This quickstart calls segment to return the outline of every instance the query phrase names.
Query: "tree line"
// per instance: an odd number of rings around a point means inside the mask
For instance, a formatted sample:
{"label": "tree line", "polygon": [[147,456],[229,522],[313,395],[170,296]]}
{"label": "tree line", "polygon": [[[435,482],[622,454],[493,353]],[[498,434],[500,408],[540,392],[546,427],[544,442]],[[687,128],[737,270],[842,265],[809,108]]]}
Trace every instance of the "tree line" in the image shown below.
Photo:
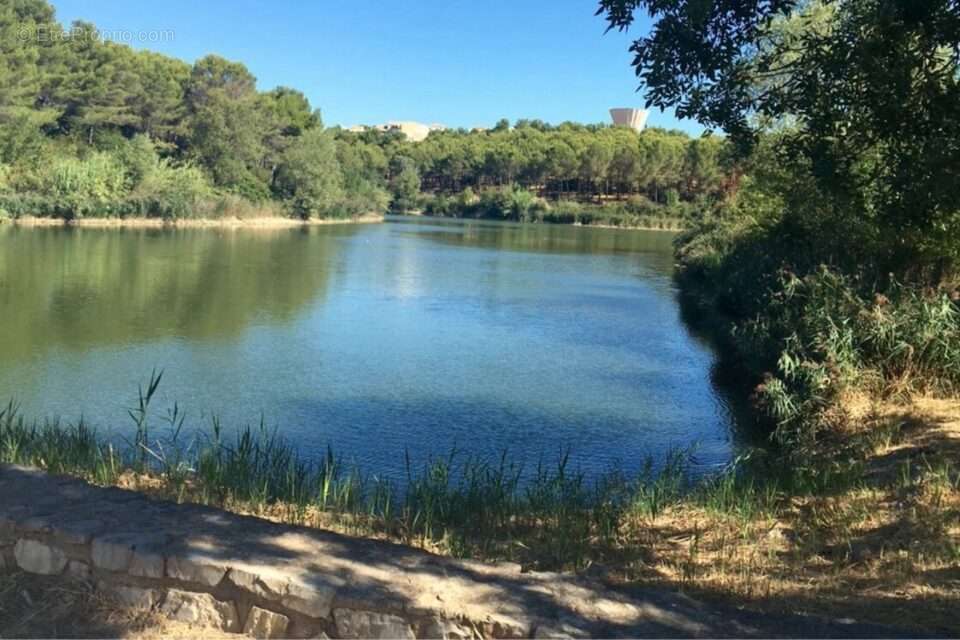
{"label": "tree line", "polygon": [[414,155],[422,172],[424,188],[438,191],[457,191],[468,186],[475,189],[493,185],[516,184],[554,198],[572,197],[585,198],[622,197],[641,193],[654,202],[665,203],[670,196],[691,200],[700,195],[718,195],[730,188],[724,140],[718,137],[691,139],[681,132],[652,129],[639,134],[630,128],[566,123],[554,126],[535,120],[519,120],[512,129],[504,119],[492,131],[471,133],[460,130],[436,132],[416,147]]}
{"label": "tree line", "polygon": [[[377,206],[345,188],[337,158],[337,142],[303,94],[287,87],[258,92],[255,78],[244,65],[210,54],[191,65],[177,59],[99,39],[94,24],[76,21],[67,31],[55,20],[53,8],[44,0],[25,0],[6,4],[0,10],[0,176],[8,209],[67,215],[110,215],[114,214],[183,215],[202,202],[224,193],[244,202],[283,202],[292,212],[303,215],[341,208],[365,208]],[[382,202],[385,196],[371,189],[365,196]]]}
{"label": "tree line", "polygon": [[449,130],[432,133],[424,142],[407,142],[400,133],[371,130],[359,133],[324,126],[319,112],[299,90],[283,87],[262,91],[245,65],[210,54],[193,63],[99,39],[95,25],[80,21],[64,29],[47,0],[19,0],[0,7],[0,208],[9,215],[98,216],[206,216],[272,210],[298,216],[330,216],[422,208],[430,194],[448,194],[465,190],[528,190],[539,198],[597,201],[635,197],[662,204],[721,194],[732,187],[725,142],[721,137],[692,139],[679,132],[652,130],[639,134],[629,129],[567,123],[555,127],[538,121],[501,122],[488,131]]}

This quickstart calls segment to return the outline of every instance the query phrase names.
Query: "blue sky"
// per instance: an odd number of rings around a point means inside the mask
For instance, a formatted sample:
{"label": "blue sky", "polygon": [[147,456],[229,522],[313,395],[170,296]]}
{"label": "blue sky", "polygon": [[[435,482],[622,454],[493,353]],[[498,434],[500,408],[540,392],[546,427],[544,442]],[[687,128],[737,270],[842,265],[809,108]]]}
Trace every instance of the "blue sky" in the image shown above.
{"label": "blue sky", "polygon": [[[461,0],[296,1],[292,0],[53,0],[60,21],[89,20],[105,31],[149,32],[170,31],[167,42],[132,43],[190,61],[212,52],[244,63],[257,77],[261,90],[284,84],[304,91],[313,106],[321,108],[326,125],[346,125],[408,119],[451,126],[490,126],[498,119],[538,118],[547,121],[608,122],[608,107],[644,105],[630,63],[629,42],[648,26],[640,22],[628,33],[604,33],[605,21],[593,15],[596,5],[592,0],[467,1]],[[703,130],[698,124],[653,110],[647,125],[682,129],[695,134]]]}

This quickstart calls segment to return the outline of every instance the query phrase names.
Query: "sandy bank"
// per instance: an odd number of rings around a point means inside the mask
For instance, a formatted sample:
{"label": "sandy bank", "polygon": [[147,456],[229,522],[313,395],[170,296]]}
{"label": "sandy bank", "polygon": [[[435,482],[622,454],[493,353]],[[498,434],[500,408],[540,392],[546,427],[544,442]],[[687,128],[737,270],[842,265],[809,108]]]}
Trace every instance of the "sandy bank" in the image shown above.
{"label": "sandy bank", "polygon": [[366,214],[348,218],[330,218],[303,220],[294,218],[274,217],[241,218],[227,217],[216,219],[187,219],[171,220],[156,218],[92,218],[69,220],[58,218],[44,218],[28,216],[15,219],[0,219],[0,223],[4,223],[19,226],[63,226],[93,228],[257,228],[270,229],[292,227],[339,224],[382,223],[385,216],[378,214]]}

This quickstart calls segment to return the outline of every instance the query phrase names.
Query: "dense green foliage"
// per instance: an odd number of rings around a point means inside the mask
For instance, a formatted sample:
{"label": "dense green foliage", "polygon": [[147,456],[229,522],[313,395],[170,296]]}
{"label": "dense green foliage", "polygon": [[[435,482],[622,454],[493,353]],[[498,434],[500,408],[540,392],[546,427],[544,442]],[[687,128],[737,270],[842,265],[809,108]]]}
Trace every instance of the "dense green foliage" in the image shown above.
{"label": "dense green foliage", "polygon": [[[651,130],[640,135],[627,129],[566,123],[555,127],[536,121],[518,121],[513,129],[504,121],[490,131],[439,130],[420,143],[407,142],[402,134],[373,129],[360,133],[323,128],[319,113],[298,90],[283,87],[261,92],[246,66],[209,54],[193,64],[99,39],[94,25],[78,22],[64,29],[46,0],[20,0],[3,4],[0,19],[0,216],[110,217],[137,216],[173,218],[283,211],[297,217],[353,215],[390,209],[400,213],[425,208],[420,194],[449,196],[469,187],[490,203],[501,196],[482,193],[493,188],[524,199],[516,185],[542,199],[591,201],[597,206],[611,199],[646,197],[645,218],[677,218],[678,210],[653,212],[654,206],[716,198],[731,188],[725,142],[719,138],[690,139],[680,133]],[[609,219],[630,225],[638,219],[630,206],[603,213],[570,214],[580,206],[564,204],[555,215],[527,216],[515,209],[488,211],[492,217],[554,221]]]}
{"label": "dense green foliage", "polygon": [[618,200],[602,203],[584,202],[572,199],[550,200],[537,196],[532,192],[515,185],[510,187],[484,189],[478,195],[469,187],[456,194],[427,194],[420,198],[426,216],[474,218],[528,222],[536,222],[658,229],[677,229],[689,224],[699,210],[696,203],[678,202],[668,205],[657,205],[643,196],[632,196],[624,200]]}
{"label": "dense green foliage", "polygon": [[768,165],[788,165],[780,192],[789,208],[791,199],[810,198],[815,204],[790,208],[796,224],[822,225],[820,239],[835,237],[880,271],[923,276],[932,282],[941,279],[960,255],[960,101],[960,11],[953,0],[918,3],[907,0],[777,0],[762,3],[734,0],[706,3],[683,0],[601,0],[612,29],[628,27],[636,10],[646,9],[655,17],[651,35],[634,42],[636,72],[644,80],[648,102],[658,106],[678,106],[678,112],[727,131],[743,152],[755,147],[765,132],[776,131],[776,143],[769,148]]}
{"label": "dense green foliage", "polygon": [[555,127],[538,121],[521,120],[512,128],[502,125],[489,131],[437,131],[413,149],[412,155],[417,159],[424,191],[435,197],[426,198],[422,207],[427,214],[526,221],[666,227],[682,226],[691,211],[718,200],[735,188],[736,180],[725,140],[715,137],[691,139],[682,133],[651,129],[639,134],[627,128],[565,123]]}
{"label": "dense green foliage", "polygon": [[901,0],[801,1],[753,2],[726,0],[706,4],[681,0],[602,0],[600,8],[613,28],[626,28],[637,10],[647,9],[655,19],[652,32],[634,44],[636,70],[645,83],[649,102],[724,128],[746,160],[740,190],[679,239],[680,277],[686,294],[716,327],[748,371],[764,381],[757,387],[758,402],[777,423],[777,433],[799,463],[806,459],[825,429],[845,420],[845,397],[923,391],[955,393],[960,377],[960,292],[955,288],[960,245],[960,14],[954,1],[918,3]]}
{"label": "dense green foliage", "polygon": [[502,127],[483,132],[447,131],[434,133],[414,149],[426,190],[450,193],[469,187],[478,192],[488,186],[518,185],[549,198],[574,197],[581,198],[625,197],[643,193],[651,202],[665,204],[671,197],[693,200],[700,196],[717,196],[730,188],[725,145],[721,138],[709,137],[692,140],[682,133],[652,129],[639,134],[628,128],[565,123],[555,127],[538,121],[519,120],[513,128]]}
{"label": "dense green foliage", "polygon": [[798,246],[821,243],[821,251],[832,239],[816,236],[796,236],[787,217],[762,218],[747,214],[740,206],[755,212],[754,187],[748,186],[731,206],[688,230],[679,238],[680,280],[685,298],[701,319],[717,330],[734,358],[748,374],[758,379],[755,396],[759,408],[775,422],[777,439],[798,464],[809,464],[822,436],[845,424],[850,417],[845,400],[857,395],[884,399],[914,392],[955,394],[960,386],[960,291],[947,284],[935,289],[900,282],[887,274],[875,274],[820,253],[820,263],[802,260]]}
{"label": "dense green foliage", "polygon": [[257,91],[255,77],[241,64],[210,55],[190,64],[150,52],[100,40],[93,25],[79,22],[66,29],[56,22],[52,7],[44,0],[6,2],[0,10],[0,173],[0,209],[7,214],[73,217],[98,216],[142,216],[174,218],[272,211],[269,201],[278,201],[289,213],[303,217],[384,210],[385,184],[346,179],[340,164],[340,142],[322,128],[320,117],[301,93],[284,87],[265,92]]}

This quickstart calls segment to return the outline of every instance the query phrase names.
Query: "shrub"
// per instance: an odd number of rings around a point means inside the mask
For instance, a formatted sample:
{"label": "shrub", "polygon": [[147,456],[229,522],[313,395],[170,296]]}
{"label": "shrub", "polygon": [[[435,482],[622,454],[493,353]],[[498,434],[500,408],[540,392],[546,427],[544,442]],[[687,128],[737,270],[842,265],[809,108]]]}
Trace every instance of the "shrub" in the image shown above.
{"label": "shrub", "polygon": [[117,160],[123,167],[128,179],[131,188],[136,188],[152,173],[162,167],[154,144],[147,135],[137,135],[130,139],[121,138],[113,146],[111,152]]}
{"label": "shrub", "polygon": [[414,208],[420,192],[421,181],[416,164],[412,159],[405,156],[397,156],[393,161],[391,169],[393,175],[390,181],[389,185],[392,196],[391,208],[397,212],[403,213]]}
{"label": "shrub", "polygon": [[546,209],[546,204],[544,200],[537,197],[529,191],[520,187],[515,187],[506,192],[507,200],[507,206],[506,217],[509,219],[524,222],[541,219],[543,213]]}
{"label": "shrub", "polygon": [[196,208],[200,203],[213,197],[213,191],[202,170],[192,165],[175,165],[165,159],[145,176],[142,182],[132,195],[132,200],[137,203],[141,214],[150,217],[161,217],[171,219],[196,217]]}
{"label": "shrub", "polygon": [[444,217],[451,216],[456,217],[457,213],[457,204],[455,199],[446,196],[442,194],[430,195],[432,194],[423,194],[421,198],[420,207],[426,215],[433,216]]}
{"label": "shrub", "polygon": [[15,219],[26,216],[46,217],[61,216],[65,215],[63,208],[56,208],[52,199],[34,194],[1,194],[0,199],[0,209],[4,210],[8,216]]}
{"label": "shrub", "polygon": [[390,203],[390,194],[384,189],[368,181],[363,181],[355,189],[345,192],[334,208],[328,214],[337,217],[347,217],[372,213],[380,214],[387,210]]}
{"label": "shrub", "polygon": [[190,210],[190,217],[204,219],[221,219],[225,218],[246,219],[269,217],[282,217],[286,215],[284,205],[275,201],[259,202],[253,202],[232,193],[226,193],[218,194],[214,193],[197,201],[196,205]]}
{"label": "shrub", "polygon": [[459,208],[464,208],[471,207],[479,201],[479,198],[472,188],[466,186],[458,195],[456,199],[456,206]]}
{"label": "shrub", "polygon": [[543,213],[543,221],[548,222],[566,224],[571,224],[579,222],[584,207],[575,201],[560,201],[551,205],[547,211]]}
{"label": "shrub", "polygon": [[879,277],[869,262],[859,272],[816,263],[819,255],[825,264],[830,255],[808,229],[798,230],[790,216],[767,215],[762,206],[754,209],[756,217],[742,215],[736,208],[721,207],[703,216],[694,229],[678,238],[679,277],[686,301],[701,309],[747,372],[763,380],[755,390],[759,406],[774,424],[777,439],[800,465],[814,452],[821,433],[847,421],[842,398],[854,392],[870,396],[919,391],[953,392],[960,383],[960,310],[957,292],[940,291],[897,281],[887,274]]}
{"label": "shrub", "polygon": [[115,213],[111,204],[117,202],[126,194],[128,181],[124,168],[113,156],[98,151],[83,159],[69,157],[56,159],[46,168],[41,170],[39,177],[40,194],[53,199],[57,202],[57,206],[67,218],[95,215],[111,215]]}

